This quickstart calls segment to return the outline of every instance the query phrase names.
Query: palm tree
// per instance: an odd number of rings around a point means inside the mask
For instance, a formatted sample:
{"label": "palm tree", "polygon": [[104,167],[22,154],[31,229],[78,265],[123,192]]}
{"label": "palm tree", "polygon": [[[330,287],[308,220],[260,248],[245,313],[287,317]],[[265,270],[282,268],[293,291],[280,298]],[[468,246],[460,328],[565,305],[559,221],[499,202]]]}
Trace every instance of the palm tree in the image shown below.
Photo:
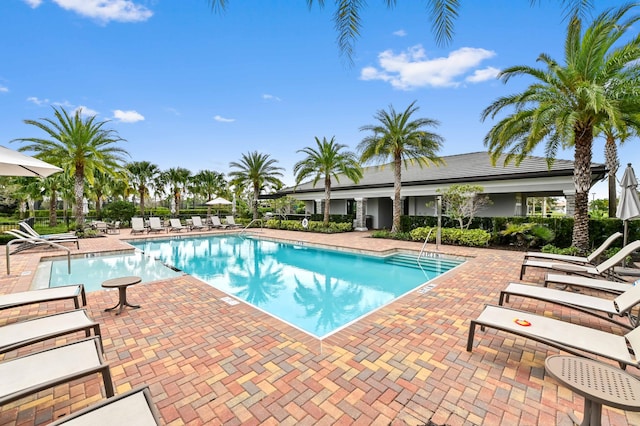
{"label": "palm tree", "polygon": [[[359,37],[362,26],[360,15],[361,9],[367,5],[365,1],[343,0],[336,0],[336,10],[334,14],[334,25],[338,33],[337,40],[340,53],[346,58],[349,63],[353,65],[353,60],[355,41]],[[450,43],[454,34],[454,21],[458,17],[461,4],[461,0],[425,0],[432,28],[437,44],[441,46]],[[586,0],[559,0],[564,7],[566,19],[584,15],[592,6],[591,2]],[[208,0],[212,10],[221,12],[225,10],[229,0]],[[397,0],[385,0],[387,7],[391,9],[395,6]],[[317,1],[320,8],[324,8],[324,0]],[[313,5],[314,0],[306,0],[310,9]]]}
{"label": "palm tree", "polygon": [[[206,200],[210,200],[217,195],[222,196],[223,192],[227,192],[227,183],[223,173],[209,170],[202,170],[192,177],[193,192],[206,198]],[[208,214],[210,214],[211,206],[208,206]]]}
{"label": "palm tree", "polygon": [[135,161],[126,165],[126,169],[128,170],[131,179],[130,183],[138,193],[140,200],[140,215],[144,217],[145,205],[145,197],[149,195],[149,186],[153,185],[154,180],[160,172],[159,167],[155,164],[145,161]]}
{"label": "palm tree", "polygon": [[177,167],[175,168],[171,168],[163,173],[165,182],[170,186],[174,204],[175,204],[175,215],[179,215],[180,206],[183,194],[186,186],[190,178],[191,174],[190,170],[185,168]]}
{"label": "palm tree", "polygon": [[[506,150],[505,163],[514,160],[517,164],[544,140],[547,159],[552,164],[558,147],[574,146],[575,215],[572,243],[580,252],[586,252],[589,246],[588,193],[591,186],[591,164],[593,139],[595,130],[608,124],[613,129],[622,130],[625,102],[620,100],[633,97],[628,91],[637,86],[638,67],[633,63],[640,58],[640,37],[636,36],[626,44],[613,47],[623,35],[640,17],[636,15],[625,21],[620,22],[633,5],[627,5],[615,10],[609,9],[598,16],[582,35],[581,21],[576,18],[569,23],[565,45],[565,63],[563,67],[545,53],[537,58],[546,65],[546,70],[538,69],[527,66],[514,66],[501,72],[500,77],[506,82],[514,76],[527,75],[537,80],[521,93],[499,98],[483,111],[482,118],[493,117],[508,107],[513,107],[516,112],[504,118],[490,130],[485,139],[494,163]],[[616,94],[606,88],[614,83],[621,91]],[[618,83],[629,79],[628,84]]]}
{"label": "palm tree", "polygon": [[58,193],[62,187],[63,189],[67,177],[62,173],[58,173],[49,176],[42,180],[41,184],[45,191],[45,193],[49,195],[49,227],[57,227],[57,215]]}
{"label": "palm tree", "polygon": [[420,166],[439,165],[445,163],[437,154],[444,140],[440,135],[422,130],[426,127],[436,127],[440,124],[436,120],[425,118],[418,118],[412,121],[412,115],[419,109],[413,101],[402,113],[396,112],[392,105],[388,112],[380,109],[375,116],[379,124],[362,126],[359,130],[374,132],[362,140],[358,146],[361,155],[360,160],[365,163],[373,159],[381,164],[391,159],[394,175],[393,222],[391,232],[396,233],[400,230],[402,170],[403,162],[406,168],[409,164],[416,163]]}
{"label": "palm tree", "polygon": [[37,157],[61,167],[68,173],[74,176],[75,215],[78,227],[82,227],[84,223],[83,203],[85,179],[92,185],[95,170],[105,171],[118,168],[123,160],[123,155],[128,155],[127,151],[113,144],[125,140],[118,136],[116,131],[103,128],[108,121],[96,122],[96,116],[92,116],[86,119],[82,118],[80,109],[72,116],[63,108],[53,107],[55,119],[23,120],[27,124],[35,126],[47,133],[50,138],[19,138],[14,141],[30,142],[18,150],[23,151],[32,151],[37,153]]}
{"label": "palm tree", "polygon": [[306,147],[297,151],[305,154],[306,158],[296,163],[293,170],[296,177],[296,185],[309,176],[314,176],[313,181],[314,186],[321,178],[324,179],[325,198],[324,215],[324,226],[328,226],[329,220],[332,176],[339,182],[339,174],[340,172],[357,184],[363,175],[362,169],[354,153],[349,151],[343,151],[347,146],[335,142],[335,136],[329,142],[324,137],[321,142],[317,136],[315,138],[317,149]]}
{"label": "palm tree", "polygon": [[242,155],[240,162],[230,162],[229,167],[237,169],[229,172],[230,184],[240,187],[245,185],[250,185],[253,190],[253,198],[252,203],[253,215],[253,219],[258,219],[258,201],[261,191],[269,185],[277,187],[282,186],[282,181],[278,178],[283,176],[282,172],[283,168],[276,166],[277,160],[270,158],[270,154],[264,154],[254,151]]}

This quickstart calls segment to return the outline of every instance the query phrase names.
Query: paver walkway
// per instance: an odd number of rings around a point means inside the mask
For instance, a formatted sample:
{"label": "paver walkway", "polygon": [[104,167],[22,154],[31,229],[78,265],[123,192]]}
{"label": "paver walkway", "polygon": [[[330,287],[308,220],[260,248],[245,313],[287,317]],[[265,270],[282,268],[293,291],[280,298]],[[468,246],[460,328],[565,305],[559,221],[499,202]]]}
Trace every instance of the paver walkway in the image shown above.
{"label": "paver walkway", "polygon": [[[106,354],[118,394],[141,384],[148,384],[165,425],[279,425],[426,425],[571,425],[567,410],[582,411],[583,400],[544,374],[544,358],[559,351],[512,335],[491,330],[477,333],[473,353],[465,351],[469,320],[477,316],[485,303],[497,303],[499,290],[518,278],[522,252],[442,246],[439,252],[467,256],[471,260],[434,281],[436,287],[427,292],[414,291],[321,342],[244,303],[229,305],[220,299],[226,295],[189,275],[128,288],[128,299],[143,306],[117,316],[102,310],[117,301],[117,291],[96,291],[88,294],[88,312],[102,327]],[[0,425],[42,425],[103,398],[98,377],[38,393],[34,396],[0,407]],[[280,239],[383,252],[394,249],[420,250],[421,244],[369,238],[368,232],[333,235],[264,230],[261,235]],[[0,293],[28,290],[39,259],[54,252],[31,250],[11,256],[11,275],[7,277],[5,260],[0,261]],[[605,328],[610,326],[578,314],[536,302],[513,299],[511,305],[577,322]],[[120,235],[80,240],[80,252],[123,250],[131,247],[119,240],[132,238],[125,229]],[[0,325],[63,308],[61,303],[0,311]],[[604,407],[603,425],[640,425],[640,415]],[[530,273],[526,280],[540,281],[542,274]],[[26,351],[6,354],[6,360]]]}

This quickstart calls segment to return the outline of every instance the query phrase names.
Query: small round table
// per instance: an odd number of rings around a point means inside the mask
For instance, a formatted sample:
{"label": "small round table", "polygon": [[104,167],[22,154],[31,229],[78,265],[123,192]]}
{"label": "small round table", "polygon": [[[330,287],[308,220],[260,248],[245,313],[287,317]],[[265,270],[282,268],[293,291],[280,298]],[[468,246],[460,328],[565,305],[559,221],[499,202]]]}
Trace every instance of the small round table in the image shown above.
{"label": "small round table", "polygon": [[140,308],[140,305],[133,305],[128,303],[126,297],[126,291],[128,286],[134,285],[139,283],[143,280],[138,276],[127,276],[107,280],[102,283],[101,286],[108,289],[113,288],[117,288],[119,292],[119,302],[114,306],[110,308],[105,309],[105,312],[113,310],[119,307],[119,311],[115,314],[118,315],[123,311],[124,306],[128,306],[135,309]]}
{"label": "small round table", "polygon": [[[601,426],[601,420],[602,404],[628,411],[640,411],[640,380],[617,367],[586,358],[562,355],[549,356],[545,361],[545,369],[551,376],[576,393],[584,397],[584,417],[581,426]],[[578,423],[571,412],[570,416],[574,422]]]}

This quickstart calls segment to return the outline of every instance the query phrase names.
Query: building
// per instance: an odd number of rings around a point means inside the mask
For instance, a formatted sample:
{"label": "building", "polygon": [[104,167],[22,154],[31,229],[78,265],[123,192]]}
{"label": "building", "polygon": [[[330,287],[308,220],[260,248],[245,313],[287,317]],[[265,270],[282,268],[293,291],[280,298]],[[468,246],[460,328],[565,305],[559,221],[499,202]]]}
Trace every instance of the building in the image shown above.
{"label": "building", "polygon": [[[414,215],[435,216],[435,196],[453,184],[466,184],[481,185],[493,204],[477,214],[480,216],[527,216],[527,199],[531,197],[564,197],[567,215],[573,215],[575,191],[573,180],[573,161],[555,160],[550,167],[544,157],[527,157],[517,166],[512,162],[504,167],[504,156],[493,166],[487,151],[441,157],[446,165],[424,167],[414,164],[402,169],[402,185],[403,215]],[[354,214],[356,229],[375,228],[391,228],[392,223],[393,187],[394,181],[392,164],[364,168],[364,177],[356,184],[344,176],[332,180],[330,214]],[[323,213],[324,189],[322,178],[315,186],[310,182],[302,183],[296,187],[287,187],[278,192],[278,196],[290,196],[305,202],[307,213]],[[591,167],[592,184],[606,177],[606,167],[602,164],[593,163]]]}

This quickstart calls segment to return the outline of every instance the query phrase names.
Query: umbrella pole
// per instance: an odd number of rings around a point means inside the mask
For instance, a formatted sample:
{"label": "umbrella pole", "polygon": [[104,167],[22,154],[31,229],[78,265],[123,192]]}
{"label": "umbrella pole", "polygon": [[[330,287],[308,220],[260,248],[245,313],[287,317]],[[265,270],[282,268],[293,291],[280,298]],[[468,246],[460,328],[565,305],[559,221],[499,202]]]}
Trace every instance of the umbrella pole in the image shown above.
{"label": "umbrella pole", "polygon": [[[624,223],[623,236],[623,247],[627,245],[628,237],[628,220],[624,220],[623,223]],[[626,259],[623,259],[623,267],[626,267]]]}

